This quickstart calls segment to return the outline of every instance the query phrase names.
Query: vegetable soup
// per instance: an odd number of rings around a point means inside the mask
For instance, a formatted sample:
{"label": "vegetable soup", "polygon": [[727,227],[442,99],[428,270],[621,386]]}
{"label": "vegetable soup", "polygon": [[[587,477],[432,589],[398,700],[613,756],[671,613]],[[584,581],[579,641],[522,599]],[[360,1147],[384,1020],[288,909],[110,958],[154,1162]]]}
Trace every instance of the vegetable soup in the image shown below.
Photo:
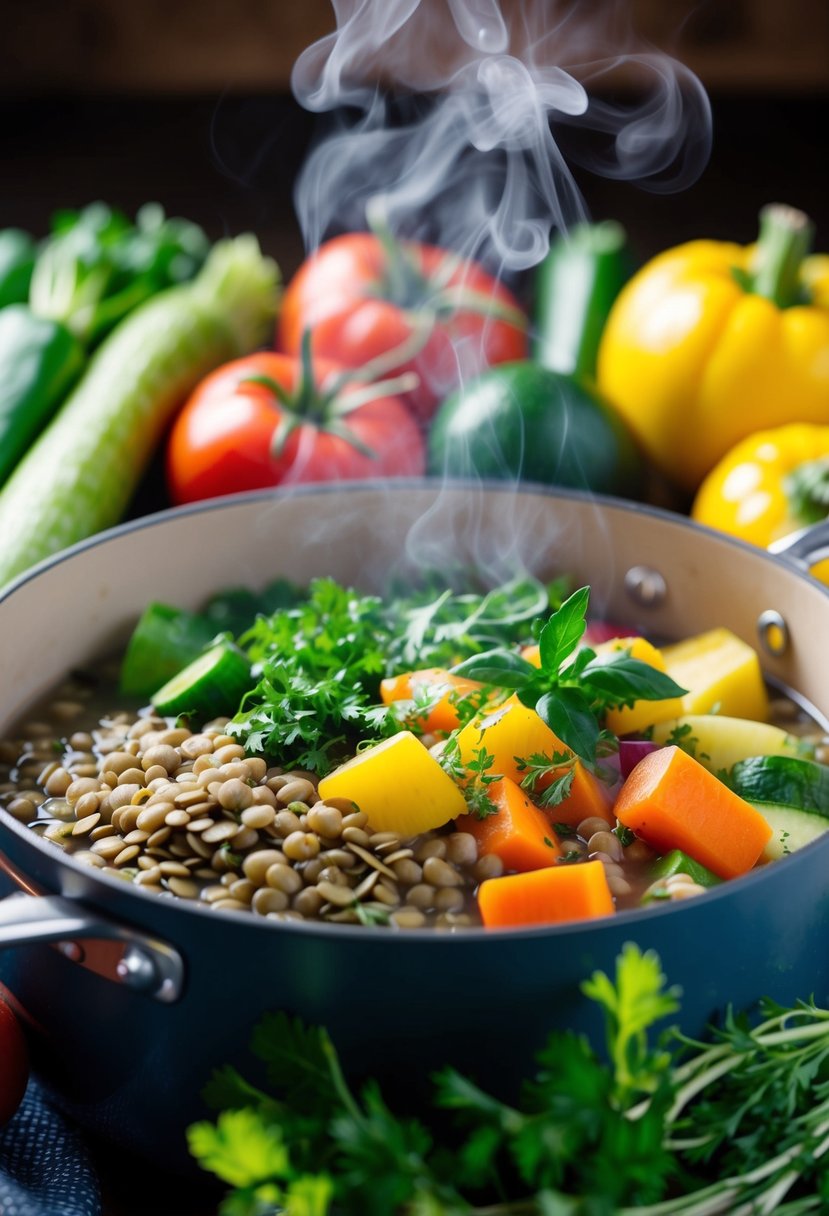
{"label": "vegetable soup", "polygon": [[487,592],[419,591],[380,601],[321,578],[302,591],[279,581],[260,595],[236,590],[217,596],[198,614],[150,603],[119,659],[71,675],[0,743],[0,803],[11,816],[92,866],[160,896],[275,919],[443,929],[564,923],[700,896],[709,888],[784,857],[829,829],[829,748],[820,731],[791,700],[768,694],[754,649],[722,628],[658,648],[651,640],[588,617],[589,591],[524,578]]}

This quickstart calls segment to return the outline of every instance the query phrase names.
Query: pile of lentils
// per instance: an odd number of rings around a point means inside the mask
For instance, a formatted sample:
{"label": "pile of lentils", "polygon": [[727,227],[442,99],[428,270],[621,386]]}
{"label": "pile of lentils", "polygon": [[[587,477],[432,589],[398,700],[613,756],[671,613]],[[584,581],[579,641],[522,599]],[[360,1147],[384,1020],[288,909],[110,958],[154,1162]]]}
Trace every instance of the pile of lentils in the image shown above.
{"label": "pile of lentils", "polygon": [[86,863],[157,894],[198,901],[210,908],[251,912],[269,918],[452,928],[479,924],[474,892],[480,881],[504,872],[499,858],[479,855],[475,839],[465,832],[428,832],[406,840],[391,832],[372,832],[365,815],[345,800],[319,801],[314,774],[268,765],[263,758],[248,756],[227,730],[227,719],[212,720],[195,732],[145,711],[104,713],[89,729],[85,684],[71,684],[39,710],[38,718],[22,724],[16,736],[0,742],[0,803],[12,816]]}

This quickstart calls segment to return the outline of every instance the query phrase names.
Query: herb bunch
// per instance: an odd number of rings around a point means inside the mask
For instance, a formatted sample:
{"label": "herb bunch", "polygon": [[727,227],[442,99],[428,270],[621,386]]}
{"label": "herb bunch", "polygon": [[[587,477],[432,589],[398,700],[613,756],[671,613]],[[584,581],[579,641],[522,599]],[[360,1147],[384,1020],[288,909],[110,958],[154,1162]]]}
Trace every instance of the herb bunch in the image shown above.
{"label": "herb bunch", "polygon": [[447,589],[422,591],[384,601],[346,587],[329,578],[314,579],[306,594],[290,596],[282,586],[273,612],[261,613],[237,641],[253,661],[259,679],[228,728],[250,752],[280,756],[281,763],[322,774],[355,749],[359,742],[400,728],[399,720],[384,707],[377,705],[380,679],[415,666],[449,666],[484,647],[513,645],[530,637],[533,621],[550,610],[556,590],[526,576],[488,592],[459,594]]}
{"label": "herb bunch", "polygon": [[220,1112],[215,1123],[203,1122],[189,1129],[189,1147],[199,1163],[233,1188],[220,1208],[221,1216],[567,1216],[738,1216],[775,1212],[787,1216],[827,1210],[829,1199],[829,1011],[804,1003],[790,1010],[767,1006],[760,1026],[730,1014],[710,1042],[693,1042],[672,1029],[655,1032],[678,1008],[677,992],[667,988],[658,958],[629,943],[618,957],[614,979],[598,971],[584,985],[584,993],[603,1009],[606,1028],[606,1058],[600,1057],[580,1034],[555,1031],[538,1055],[535,1073],[525,1084],[520,1103],[508,1105],[450,1067],[435,1076],[433,1121],[397,1116],[373,1081],[356,1092],[348,1085],[329,1035],[280,1015],[267,1016],[254,1033],[253,1050],[265,1066],[272,1094],[256,1088],[229,1066],[216,1074],[204,1096]]}
{"label": "herb bunch", "polygon": [[[637,700],[661,700],[686,693],[669,675],[631,656],[627,648],[601,655],[582,643],[587,623],[589,588],[584,586],[568,597],[538,633],[540,667],[512,651],[499,647],[464,660],[453,668],[455,674],[515,692],[524,704],[533,708],[563,743],[592,769],[596,767],[602,753],[614,747],[613,739],[602,728],[602,719],[608,709],[632,706]],[[567,756],[549,758],[555,766]],[[532,758],[536,769],[544,758]]]}

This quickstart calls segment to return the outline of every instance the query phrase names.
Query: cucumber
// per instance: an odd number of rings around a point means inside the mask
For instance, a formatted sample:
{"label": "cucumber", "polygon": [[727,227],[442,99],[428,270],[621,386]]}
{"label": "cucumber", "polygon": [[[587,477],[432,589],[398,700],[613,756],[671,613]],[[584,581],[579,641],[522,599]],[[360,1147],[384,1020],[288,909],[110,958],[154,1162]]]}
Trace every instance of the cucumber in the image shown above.
{"label": "cucumber", "polygon": [[765,849],[763,855],[766,860],[776,860],[785,855],[796,851],[823,835],[829,828],[829,812],[823,813],[818,811],[798,809],[790,806],[778,806],[766,803],[754,803],[755,807],[764,817],[775,832]]}
{"label": "cucumber", "polygon": [[779,756],[757,756],[737,762],[731,770],[730,783],[737,794],[752,804],[765,804],[788,807],[829,817],[829,766],[808,759]]}
{"label": "cucumber", "polygon": [[706,867],[680,849],[674,849],[667,853],[656,861],[649,871],[652,881],[664,880],[675,874],[682,873],[686,874],[702,887],[709,887],[719,884],[722,880]]}
{"label": "cucumber", "polygon": [[151,602],[144,610],[129,640],[120,671],[119,687],[122,694],[139,697],[148,697],[202,652],[220,631],[202,616],[158,602]]}
{"label": "cucumber", "polygon": [[229,640],[222,640],[199,656],[174,676],[152,695],[151,702],[157,712],[166,717],[184,715],[203,721],[220,716],[231,716],[236,713],[243,697],[254,685],[250,662],[245,654]]}

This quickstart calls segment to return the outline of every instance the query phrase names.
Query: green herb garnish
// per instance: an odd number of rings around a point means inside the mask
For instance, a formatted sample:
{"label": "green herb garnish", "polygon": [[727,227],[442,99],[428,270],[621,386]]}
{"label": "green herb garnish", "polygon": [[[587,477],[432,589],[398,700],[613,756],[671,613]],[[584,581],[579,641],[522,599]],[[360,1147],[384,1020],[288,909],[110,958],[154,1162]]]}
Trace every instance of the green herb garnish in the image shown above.
{"label": "green herb garnish", "polygon": [[453,668],[454,673],[514,691],[524,704],[533,708],[562,742],[592,768],[597,764],[602,733],[601,722],[607,709],[631,706],[638,700],[660,700],[683,695],[686,691],[666,674],[631,656],[627,649],[599,656],[589,647],[581,645],[586,626],[589,588],[583,587],[570,596],[544,625],[538,636],[540,667],[536,667],[514,652],[498,648],[465,660]]}
{"label": "green herb garnish", "polygon": [[215,1123],[203,1122],[189,1128],[189,1146],[199,1163],[233,1188],[220,1209],[225,1216],[444,1216],[727,1216],[742,1211],[788,1216],[826,1211],[829,1191],[829,1011],[805,1002],[787,1010],[765,1003],[760,1025],[730,1014],[705,1043],[689,1040],[675,1030],[658,1031],[678,1008],[678,994],[667,986],[657,956],[628,943],[617,960],[614,978],[597,971],[582,987],[605,1019],[605,1052],[600,1056],[580,1033],[555,1031],[539,1054],[518,1102],[509,1104],[450,1067],[435,1076],[434,1122],[398,1114],[387,1105],[376,1083],[368,1081],[357,1092],[349,1086],[329,1035],[280,1014],[267,1016],[254,1033],[253,1051],[264,1064],[271,1093],[264,1092],[227,1066],[216,1073],[204,1096],[220,1112]]}

